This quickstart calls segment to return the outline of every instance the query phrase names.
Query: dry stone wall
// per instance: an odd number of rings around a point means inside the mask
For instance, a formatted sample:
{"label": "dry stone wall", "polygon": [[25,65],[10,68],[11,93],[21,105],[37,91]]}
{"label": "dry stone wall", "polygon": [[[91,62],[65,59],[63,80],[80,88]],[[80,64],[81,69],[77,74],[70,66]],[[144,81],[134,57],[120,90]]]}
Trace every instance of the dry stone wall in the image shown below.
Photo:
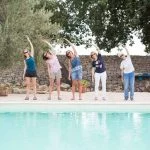
{"label": "dry stone wall", "polygon": [[[119,92],[123,90],[123,87],[120,76],[120,70],[119,68],[121,60],[116,56],[103,56],[105,63],[107,71],[107,91],[114,91]],[[3,84],[9,84],[12,86],[22,86],[23,80],[22,81],[23,69],[23,64],[24,63],[20,64],[19,63],[14,66],[8,69],[1,70],[0,73],[0,83]],[[135,72],[138,73],[150,73],[150,56],[132,56],[132,60],[135,68]],[[93,86],[91,82],[91,60],[89,56],[80,56],[83,67],[83,79],[88,80],[91,84],[91,89],[93,89]],[[49,83],[48,77],[47,70],[45,63],[43,62],[38,68],[38,76],[37,80],[39,85],[48,85]],[[150,92],[150,78],[149,78],[141,80],[137,79],[135,81],[135,91],[142,92]],[[69,80],[68,82],[67,76],[68,78],[68,61],[65,56],[58,56],[58,58],[62,67],[62,77],[63,75],[62,82],[64,83],[71,84]]]}

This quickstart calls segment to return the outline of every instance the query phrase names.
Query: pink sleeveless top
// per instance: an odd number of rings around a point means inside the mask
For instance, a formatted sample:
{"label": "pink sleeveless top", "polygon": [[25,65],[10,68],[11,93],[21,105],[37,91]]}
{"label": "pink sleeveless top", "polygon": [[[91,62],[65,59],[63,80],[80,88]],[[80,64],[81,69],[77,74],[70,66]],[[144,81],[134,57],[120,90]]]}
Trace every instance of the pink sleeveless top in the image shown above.
{"label": "pink sleeveless top", "polygon": [[50,71],[54,73],[59,72],[57,71],[61,69],[61,68],[60,64],[58,60],[57,56],[53,55],[53,58],[47,60],[46,63],[49,64],[50,70]]}

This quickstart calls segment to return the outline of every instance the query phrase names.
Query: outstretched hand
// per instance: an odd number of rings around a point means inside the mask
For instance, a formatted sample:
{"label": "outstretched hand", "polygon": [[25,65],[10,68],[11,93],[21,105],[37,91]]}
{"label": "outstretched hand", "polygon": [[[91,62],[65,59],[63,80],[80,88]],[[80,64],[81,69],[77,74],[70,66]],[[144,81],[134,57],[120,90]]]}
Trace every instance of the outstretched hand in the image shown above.
{"label": "outstretched hand", "polygon": [[74,44],[71,43],[68,39],[64,38],[63,39],[65,40],[69,43],[73,50],[75,55],[78,56],[76,48],[75,48]]}
{"label": "outstretched hand", "polygon": [[30,41],[29,37],[26,35],[24,36],[26,37],[28,41]]}
{"label": "outstretched hand", "polygon": [[72,44],[68,39],[64,38],[62,38],[70,44]]}
{"label": "outstretched hand", "polygon": [[121,46],[127,51],[127,49],[126,45]]}
{"label": "outstretched hand", "polygon": [[98,46],[94,44],[91,44],[97,49],[95,50],[99,50]]}
{"label": "outstretched hand", "polygon": [[47,44],[51,47],[53,46],[49,43],[51,42],[46,41],[48,40],[42,39],[40,40],[44,42]]}
{"label": "outstretched hand", "polygon": [[99,48],[96,44],[93,44],[91,45],[95,47],[97,52],[100,54],[101,52]]}
{"label": "outstretched hand", "polygon": [[51,42],[46,41],[48,40],[42,39],[40,40],[42,41],[47,44],[48,44],[49,48],[50,46],[50,51],[52,51],[55,55],[55,51],[53,47],[50,43]]}
{"label": "outstretched hand", "polygon": [[46,42],[48,41],[44,39],[40,39],[42,40],[41,41]]}
{"label": "outstretched hand", "polygon": [[128,50],[126,46],[124,44],[123,48],[126,50],[128,56],[129,55],[130,55]]}

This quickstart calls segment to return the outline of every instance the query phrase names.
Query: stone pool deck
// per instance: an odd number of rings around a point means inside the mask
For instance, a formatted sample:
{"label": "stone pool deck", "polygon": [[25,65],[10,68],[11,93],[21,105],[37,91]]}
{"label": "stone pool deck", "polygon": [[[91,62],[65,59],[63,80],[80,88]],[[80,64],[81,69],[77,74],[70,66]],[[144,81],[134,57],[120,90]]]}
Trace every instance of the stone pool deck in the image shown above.
{"label": "stone pool deck", "polygon": [[[57,94],[55,91],[53,94],[52,100],[47,100],[48,96],[48,94],[38,94],[37,96],[38,100],[32,100],[33,96],[31,94],[30,99],[31,100],[24,100],[25,96],[25,94],[10,94],[9,96],[5,97],[0,97],[0,113],[9,112],[34,112],[32,113],[41,112],[43,113],[52,112],[101,112],[105,113],[106,112],[136,112],[140,113],[141,112],[150,113],[150,93],[135,93],[135,97],[134,101],[124,101],[123,94],[123,93],[108,92],[107,95],[107,99],[108,100],[104,101],[99,98],[99,100],[95,101],[94,98],[94,92],[88,92],[83,94],[83,100],[77,100],[79,99],[74,100],[70,100],[71,96],[71,92],[61,92],[61,94],[62,100],[57,100]],[[78,97],[78,93],[76,93],[76,97]]]}
{"label": "stone pool deck", "polygon": [[24,100],[25,94],[9,94],[8,96],[4,97],[0,97],[0,104],[9,103],[9,104],[14,103],[27,103],[48,104],[73,104],[99,104],[97,105],[106,104],[142,104],[146,105],[144,104],[150,105],[150,93],[142,92],[135,92],[135,96],[134,101],[129,101],[131,100],[125,101],[124,102],[123,93],[109,92],[107,92],[107,97],[106,101],[101,100],[101,98],[98,99],[100,100],[94,100],[94,92],[89,92],[83,93],[83,100],[78,100],[78,93],[76,93],[76,100],[70,100],[72,95],[71,92],[61,92],[61,94],[62,100],[57,100],[57,94],[55,90],[52,96],[52,100],[47,100],[48,96],[48,94],[38,94],[37,96],[38,100],[32,100],[33,96],[31,94],[30,96],[30,100]]}

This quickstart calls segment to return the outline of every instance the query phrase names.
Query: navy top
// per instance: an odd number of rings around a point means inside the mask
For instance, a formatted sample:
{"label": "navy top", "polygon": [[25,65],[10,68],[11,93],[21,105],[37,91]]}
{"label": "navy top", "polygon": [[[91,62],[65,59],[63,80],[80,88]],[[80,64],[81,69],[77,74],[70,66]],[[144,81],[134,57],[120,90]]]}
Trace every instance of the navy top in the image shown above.
{"label": "navy top", "polygon": [[28,57],[30,58],[26,59],[25,60],[27,67],[26,71],[28,72],[32,72],[36,71],[36,68],[35,61],[33,57]]}
{"label": "navy top", "polygon": [[104,66],[104,61],[101,55],[102,54],[98,54],[98,56],[97,60],[92,62],[92,67],[96,68],[95,69],[95,72],[98,73],[104,73],[102,72],[106,71],[105,64]]}

